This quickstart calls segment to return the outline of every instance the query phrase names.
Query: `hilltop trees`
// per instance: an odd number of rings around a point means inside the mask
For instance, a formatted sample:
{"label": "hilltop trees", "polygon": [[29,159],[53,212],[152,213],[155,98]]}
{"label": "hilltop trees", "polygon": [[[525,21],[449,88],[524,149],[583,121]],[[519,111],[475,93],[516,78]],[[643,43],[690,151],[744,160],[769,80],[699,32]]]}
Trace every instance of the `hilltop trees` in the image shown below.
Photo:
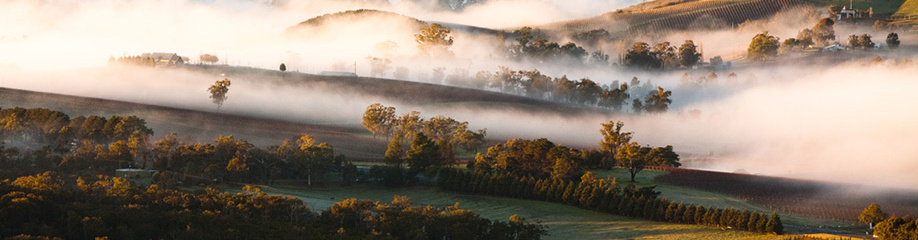
{"label": "hilltop trees", "polygon": [[286,65],[283,63],[281,63],[279,67],[279,69],[281,72],[285,72],[287,69]]}
{"label": "hilltop trees", "polygon": [[220,59],[216,56],[209,54],[202,54],[199,56],[199,60],[203,63],[216,64],[219,60]]}
{"label": "hilltop trees", "polygon": [[434,23],[432,24],[421,27],[420,33],[414,35],[415,40],[418,44],[420,54],[426,56],[452,56],[452,52],[449,51],[449,47],[453,45],[453,38],[450,34],[450,29],[438,24]]}
{"label": "hilltop trees", "polygon": [[763,61],[771,57],[777,56],[777,50],[779,46],[779,40],[777,37],[769,35],[767,31],[761,33],[754,36],[747,50],[747,54],[750,59]]}
{"label": "hilltop trees", "polygon": [[217,109],[218,111],[223,104],[227,98],[227,93],[231,84],[230,80],[227,78],[222,79],[224,80],[219,80],[209,87],[208,90],[211,93],[210,98],[213,102],[213,103],[217,105]]}

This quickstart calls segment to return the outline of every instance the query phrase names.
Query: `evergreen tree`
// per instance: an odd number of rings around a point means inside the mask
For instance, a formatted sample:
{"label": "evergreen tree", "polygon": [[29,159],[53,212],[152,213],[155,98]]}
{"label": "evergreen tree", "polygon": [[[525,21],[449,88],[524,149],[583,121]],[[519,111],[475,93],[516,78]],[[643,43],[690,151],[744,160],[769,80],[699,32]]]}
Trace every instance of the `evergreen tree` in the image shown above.
{"label": "evergreen tree", "polygon": [[685,205],[683,203],[679,203],[674,210],[673,215],[673,222],[682,223],[683,221],[682,217],[684,213],[685,209]]}
{"label": "evergreen tree", "polygon": [[696,207],[695,214],[693,217],[695,225],[696,224],[704,224],[705,215],[708,215],[707,209],[703,206],[700,206],[700,205]]}
{"label": "evergreen tree", "polygon": [[693,205],[695,204],[691,204],[687,206],[686,206],[683,212],[682,219],[681,219],[683,223],[687,223],[694,224],[694,216],[696,209],[697,208]]}
{"label": "evergreen tree", "polygon": [[670,203],[667,207],[665,212],[665,216],[664,220],[668,222],[675,222],[675,216],[674,216],[677,206],[675,203]]}
{"label": "evergreen tree", "polygon": [[773,212],[773,213],[770,218],[766,224],[765,232],[770,233],[774,233],[778,235],[779,235],[783,234],[783,230],[784,228],[780,218],[776,212]]}
{"label": "evergreen tree", "polygon": [[752,212],[749,217],[745,228],[748,232],[749,231],[757,232],[756,225],[759,219],[760,215],[758,212]]}
{"label": "evergreen tree", "polygon": [[391,140],[389,144],[385,153],[384,162],[391,167],[396,167],[401,168],[402,162],[403,164],[402,157],[402,151],[401,144],[402,138],[400,134],[396,134]]}

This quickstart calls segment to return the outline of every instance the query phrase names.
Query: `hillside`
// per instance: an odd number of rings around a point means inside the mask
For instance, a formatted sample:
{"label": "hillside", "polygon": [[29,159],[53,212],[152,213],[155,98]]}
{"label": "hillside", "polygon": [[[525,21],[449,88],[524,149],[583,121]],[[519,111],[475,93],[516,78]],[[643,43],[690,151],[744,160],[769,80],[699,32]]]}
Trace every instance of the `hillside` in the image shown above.
{"label": "hillside", "polygon": [[553,24],[542,27],[553,31],[569,31],[576,32],[597,29],[605,29],[611,32],[615,32],[612,36],[621,37],[625,34],[634,35],[664,35],[671,31],[691,29],[714,29],[730,27],[748,20],[755,20],[770,17],[780,11],[792,8],[806,3],[798,0],[700,0],[696,1],[686,0],[663,0],[639,4],[619,11],[607,13],[596,17]]}
{"label": "hillside", "polygon": [[918,0],[906,0],[892,15],[892,17],[897,18],[903,18],[908,17],[913,19],[918,18]]}
{"label": "hillside", "polygon": [[[392,32],[400,30],[401,26],[411,29],[418,29],[423,26],[430,23],[434,23],[392,12],[370,9],[358,9],[346,11],[326,14],[314,17],[287,28],[285,34],[291,35],[304,34],[327,27],[346,26],[356,24],[378,24],[374,31],[383,32]],[[452,30],[475,34],[496,34],[498,30],[453,23],[435,22],[448,27]]]}
{"label": "hillside", "polygon": [[[170,70],[151,70],[142,74],[166,78],[190,72],[210,76],[225,74],[232,76],[235,85],[246,84],[254,89],[274,88],[299,89],[306,95],[310,90],[328,94],[345,93],[349,96],[360,96],[368,102],[357,101],[353,111],[343,115],[354,117],[321,121],[292,117],[290,112],[264,111],[242,111],[231,113],[216,113],[209,109],[198,109],[168,102],[157,105],[144,104],[144,100],[124,101],[29,91],[5,88],[0,89],[0,107],[21,107],[32,108],[41,107],[62,111],[73,116],[82,115],[136,115],[148,121],[159,138],[170,132],[177,132],[181,137],[193,142],[209,142],[221,135],[233,135],[261,146],[279,145],[284,139],[297,137],[304,132],[313,135],[318,141],[327,142],[335,147],[335,152],[351,158],[371,160],[380,159],[386,148],[386,139],[381,137],[376,139],[359,124],[363,108],[374,102],[383,102],[390,105],[413,106],[412,109],[398,109],[403,112],[425,106],[489,109],[509,109],[533,112],[571,115],[591,113],[596,110],[579,108],[530,98],[487,91],[388,79],[326,76],[295,73],[281,73],[277,71],[240,67],[218,66],[188,66],[187,68]],[[260,97],[257,101],[264,104],[274,103],[270,97]],[[297,111],[296,103],[287,103],[286,111]],[[233,104],[237,104],[245,98],[233,94]],[[433,117],[432,113],[422,112],[423,117]],[[209,77],[201,80],[207,82],[212,81]]]}

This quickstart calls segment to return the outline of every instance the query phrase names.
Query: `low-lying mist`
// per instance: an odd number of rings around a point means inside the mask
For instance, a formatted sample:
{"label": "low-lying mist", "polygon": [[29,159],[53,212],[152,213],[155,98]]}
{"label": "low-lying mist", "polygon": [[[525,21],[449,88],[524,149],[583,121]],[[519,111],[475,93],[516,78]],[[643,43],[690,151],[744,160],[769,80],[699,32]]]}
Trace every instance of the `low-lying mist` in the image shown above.
{"label": "low-lying mist", "polygon": [[[672,145],[683,156],[684,167],[731,171],[742,170],[749,173],[885,185],[907,184],[918,180],[909,170],[918,167],[918,155],[910,149],[911,144],[918,141],[918,130],[912,126],[918,117],[918,109],[911,107],[918,99],[911,91],[918,88],[914,78],[918,73],[914,63],[898,63],[888,60],[883,63],[871,64],[853,61],[830,67],[811,65],[773,69],[769,67],[734,70],[741,76],[758,75],[758,82],[736,87],[720,86],[720,96],[712,98],[681,96],[677,87],[673,94],[675,105],[665,114],[640,114],[601,112],[567,115],[551,111],[523,110],[512,105],[492,105],[476,103],[431,104],[406,102],[370,94],[346,92],[320,85],[286,85],[268,81],[276,76],[260,78],[228,76],[233,82],[226,102],[220,111],[225,113],[279,119],[296,122],[359,128],[364,109],[370,104],[377,102],[396,107],[400,115],[417,109],[425,118],[442,115],[469,122],[472,129],[487,128],[489,139],[529,138],[546,138],[564,145],[589,148],[597,147],[600,137],[598,124],[609,121],[625,121],[625,130],[635,132],[634,141],[655,146]],[[208,99],[207,86],[224,76],[187,71],[122,67],[45,73],[41,74],[29,73],[3,74],[3,87],[8,87],[144,103],[204,111],[216,111],[216,106]],[[679,74],[657,75],[660,84],[673,84],[679,81]]]}
{"label": "low-lying mist", "polygon": [[[495,140],[544,137],[561,144],[578,147],[596,147],[600,139],[599,124],[613,120],[625,122],[625,130],[634,131],[636,142],[657,146],[672,145],[682,156],[685,167],[733,171],[741,169],[751,173],[862,183],[911,186],[918,178],[908,171],[918,167],[918,155],[908,147],[918,140],[918,129],[911,125],[918,119],[918,95],[909,93],[917,87],[918,68],[914,63],[896,64],[889,61],[875,65],[853,61],[827,64],[807,63],[760,67],[751,66],[715,72],[721,77],[720,86],[689,90],[680,85],[683,72],[650,73],[609,68],[581,68],[562,64],[498,61],[491,56],[495,48],[492,36],[455,32],[454,59],[426,59],[413,56],[417,49],[412,37],[416,30],[384,22],[332,24],[304,38],[290,38],[283,33],[287,28],[314,16],[359,8],[377,8],[423,19],[501,28],[592,16],[617,3],[583,0],[561,11],[539,15],[541,6],[563,5],[562,1],[509,0],[471,6],[459,12],[416,11],[425,5],[402,0],[387,4],[358,1],[312,1],[280,3],[219,1],[207,2],[180,0],[144,1],[103,0],[51,2],[19,0],[0,0],[0,54],[0,86],[4,87],[118,100],[204,111],[216,111],[216,106],[208,98],[207,87],[225,76],[233,82],[221,112],[315,124],[359,128],[364,108],[375,102],[396,107],[401,114],[417,109],[426,118],[442,114],[470,124],[470,129],[488,129],[488,138]],[[673,91],[673,104],[666,114],[640,115],[599,111],[571,116],[548,111],[521,110],[515,106],[480,103],[431,104],[406,102],[383,96],[350,92],[321,85],[275,85],[277,76],[237,76],[195,71],[105,66],[109,56],[136,55],[147,52],[175,52],[196,62],[199,53],[214,54],[230,65],[275,69],[284,61],[290,71],[309,72],[356,69],[359,76],[369,75],[368,56],[392,58],[392,67],[403,67],[412,72],[406,80],[426,82],[432,68],[444,67],[447,74],[464,68],[471,76],[480,70],[495,72],[499,65],[522,71],[537,68],[551,77],[566,75],[573,79],[588,77],[599,83],[627,82],[634,76]],[[812,10],[800,9],[728,30],[680,32],[661,38],[631,39],[650,42],[668,41],[677,46],[688,39],[704,44],[705,58],[723,55],[727,61],[742,54],[754,34],[764,30],[783,38],[794,37],[800,29],[813,26]],[[397,46],[391,57],[377,51],[376,44],[392,40]],[[868,29],[841,27],[837,31],[837,40]],[[525,15],[495,14],[493,9],[514,8]],[[743,84],[730,86],[724,79],[732,71]],[[690,71],[692,80],[708,72]],[[374,31],[383,26],[398,30],[391,32]],[[882,42],[877,31],[874,42]],[[385,77],[395,76],[393,68]],[[555,36],[560,42],[566,36]]]}

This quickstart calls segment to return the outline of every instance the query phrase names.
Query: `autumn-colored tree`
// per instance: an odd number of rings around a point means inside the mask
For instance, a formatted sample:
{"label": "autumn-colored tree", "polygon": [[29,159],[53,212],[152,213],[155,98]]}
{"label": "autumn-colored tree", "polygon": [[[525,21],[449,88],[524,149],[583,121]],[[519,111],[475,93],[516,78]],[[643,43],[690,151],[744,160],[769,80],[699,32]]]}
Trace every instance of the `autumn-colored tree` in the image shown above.
{"label": "autumn-colored tree", "polygon": [[779,46],[779,40],[777,37],[769,35],[767,31],[765,31],[754,36],[747,50],[747,54],[748,58],[755,60],[763,61],[769,58],[777,55],[777,50]]}
{"label": "autumn-colored tree", "polygon": [[394,125],[396,121],[395,116],[395,108],[390,106],[385,106],[379,103],[375,103],[368,106],[363,117],[362,125],[368,130],[373,133],[374,138],[378,135],[389,135],[393,130]]}
{"label": "autumn-colored tree", "polygon": [[663,88],[658,86],[656,91],[650,91],[645,101],[645,110],[650,113],[660,113],[668,111],[668,107],[672,102],[671,98],[672,92],[663,89]]}
{"label": "autumn-colored tree", "polygon": [[616,160],[616,156],[621,148],[631,140],[633,132],[623,132],[622,129],[624,123],[620,121],[616,122],[610,121],[607,123],[602,123],[600,131],[603,136],[600,146],[601,150],[607,153],[607,161],[604,162],[603,166],[608,167],[614,166]]}
{"label": "autumn-colored tree", "polygon": [[217,105],[217,109],[218,111],[228,97],[227,96],[228,91],[231,84],[230,80],[227,78],[222,79],[224,80],[219,80],[209,87],[208,90],[211,93],[210,98],[213,102],[213,103]]}
{"label": "autumn-colored tree", "polygon": [[633,182],[637,173],[643,170],[648,163],[646,156],[647,152],[649,152],[648,148],[641,147],[638,143],[634,142],[630,142],[623,145],[616,155],[616,159],[619,161],[620,165],[628,170],[630,174],[630,181]]}
{"label": "autumn-colored tree", "polygon": [[414,36],[421,54],[427,56],[441,57],[442,56],[451,56],[452,52],[449,51],[449,47],[453,44],[453,38],[450,34],[450,29],[438,24],[435,23],[421,27],[419,34],[415,34]]}
{"label": "autumn-colored tree", "polygon": [[858,217],[860,221],[873,227],[878,223],[888,218],[888,215],[882,211],[879,205],[875,203],[871,203],[869,206],[864,209]]}

